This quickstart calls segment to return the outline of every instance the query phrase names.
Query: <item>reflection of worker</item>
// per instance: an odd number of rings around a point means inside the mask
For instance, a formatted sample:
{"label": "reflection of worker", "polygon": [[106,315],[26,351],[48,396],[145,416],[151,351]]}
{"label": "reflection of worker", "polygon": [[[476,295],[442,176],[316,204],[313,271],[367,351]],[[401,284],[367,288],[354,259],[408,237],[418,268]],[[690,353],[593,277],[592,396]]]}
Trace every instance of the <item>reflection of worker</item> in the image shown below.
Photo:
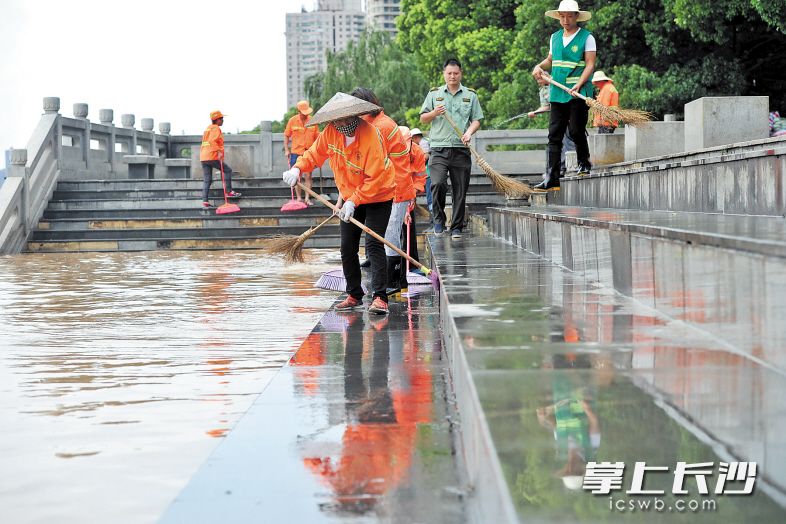
{"label": "reflection of worker", "polygon": [[[298,159],[316,140],[320,130],[314,126],[307,126],[311,114],[313,110],[310,106],[308,100],[300,100],[296,106],[298,113],[288,120],[284,133],[284,148],[286,157],[290,168],[294,166]],[[304,182],[305,186],[312,189],[312,176],[310,172],[303,172]],[[303,201],[300,187],[295,186],[295,192],[297,201]],[[305,204],[312,205],[310,196],[307,192],[305,195]]]}
{"label": "reflection of worker", "polygon": [[209,190],[212,183],[212,169],[223,170],[226,187],[226,196],[230,198],[238,198],[242,195],[232,189],[232,170],[230,166],[224,162],[224,141],[223,134],[220,128],[224,122],[224,115],[219,111],[212,111],[210,115],[212,123],[208,126],[203,135],[200,152],[200,159],[203,169],[203,179],[202,202],[203,208],[211,208],[212,206],[208,198]]}
{"label": "reflection of worker", "polygon": [[[544,427],[550,429],[553,433],[557,450],[557,460],[565,464],[556,474],[561,478],[566,488],[576,490],[581,488],[587,462],[594,461],[601,439],[599,423],[593,407],[594,402],[591,388],[580,383],[587,376],[581,371],[574,373],[555,373],[552,388],[554,404],[536,409],[538,421]],[[552,363],[555,370],[584,370],[592,368],[590,358],[586,355],[569,354],[552,356]]]}

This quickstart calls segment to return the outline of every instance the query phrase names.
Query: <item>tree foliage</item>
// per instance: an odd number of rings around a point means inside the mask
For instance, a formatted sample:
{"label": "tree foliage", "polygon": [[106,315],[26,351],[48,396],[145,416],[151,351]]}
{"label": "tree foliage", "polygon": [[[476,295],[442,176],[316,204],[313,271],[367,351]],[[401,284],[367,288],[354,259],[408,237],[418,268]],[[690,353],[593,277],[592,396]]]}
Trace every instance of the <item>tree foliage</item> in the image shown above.
{"label": "tree foliage", "polygon": [[[784,29],[786,0],[585,0],[579,4],[594,15],[586,25],[598,42],[598,68],[615,77],[623,105],[649,110],[658,113],[682,113],[684,104],[701,96],[724,95],[769,95],[772,108],[786,108],[786,35]],[[544,12],[557,6],[556,0],[402,0],[402,15],[398,18],[399,41],[403,49],[413,57],[423,76],[441,84],[440,67],[447,57],[456,57],[461,61],[465,72],[464,84],[477,89],[486,114],[484,128],[538,106],[537,86],[530,76],[531,69],[548,55],[548,36],[559,28],[558,21],[544,17]],[[533,121],[525,118],[512,121],[503,127],[545,126],[545,117]]]}
{"label": "tree foliage", "polygon": [[[360,86],[372,89],[383,105],[386,113],[398,123],[409,122],[410,126],[417,122],[417,112],[413,114],[411,110],[415,108],[419,109],[428,89],[428,84],[417,68],[411,55],[403,52],[401,48],[386,32],[369,32],[364,34],[357,43],[350,43],[345,51],[328,55],[326,71],[310,77],[306,80],[305,87],[306,95],[314,108],[318,108],[339,91],[347,93]],[[410,119],[406,118],[409,110]]]}

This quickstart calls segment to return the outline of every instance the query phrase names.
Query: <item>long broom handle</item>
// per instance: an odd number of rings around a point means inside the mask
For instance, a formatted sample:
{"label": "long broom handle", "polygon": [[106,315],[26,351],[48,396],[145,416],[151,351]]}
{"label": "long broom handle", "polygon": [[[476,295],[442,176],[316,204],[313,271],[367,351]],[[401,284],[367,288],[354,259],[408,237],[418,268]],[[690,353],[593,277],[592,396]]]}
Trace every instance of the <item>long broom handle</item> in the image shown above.
{"label": "long broom handle", "polygon": [[[376,239],[389,247],[401,256],[407,259],[409,262],[422,269],[427,273],[431,273],[431,270],[419,262],[375,232],[351,216],[349,221]],[[297,185],[313,197],[337,213],[339,212],[339,208],[298,181]]]}
{"label": "long broom handle", "polygon": [[[448,121],[448,122],[460,138],[464,137],[459,128],[448,114],[446,108],[446,112],[441,115]],[[475,149],[471,144],[465,144],[476,157],[482,158],[480,154]]]}
{"label": "long broom handle", "polygon": [[544,71],[540,74],[545,77],[548,82],[565,91],[572,95],[577,97],[587,102],[591,99],[585,96],[578,92],[574,95],[568,87],[560,83],[553,79],[551,75],[550,75]]}

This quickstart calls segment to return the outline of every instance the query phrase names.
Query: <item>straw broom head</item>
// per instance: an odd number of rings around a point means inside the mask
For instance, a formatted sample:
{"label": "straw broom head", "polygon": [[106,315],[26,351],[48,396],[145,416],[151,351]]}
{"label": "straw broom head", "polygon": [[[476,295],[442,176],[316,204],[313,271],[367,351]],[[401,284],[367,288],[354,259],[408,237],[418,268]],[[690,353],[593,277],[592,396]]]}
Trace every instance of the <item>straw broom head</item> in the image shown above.
{"label": "straw broom head", "polygon": [[303,252],[303,246],[306,240],[313,234],[314,228],[310,228],[309,230],[298,236],[292,235],[277,235],[271,238],[268,242],[265,251],[274,255],[284,255],[284,259],[288,263],[304,261]]}
{"label": "straw broom head", "polygon": [[430,212],[419,204],[416,204],[415,209],[416,214],[422,218],[430,218]]}
{"label": "straw broom head", "polygon": [[654,119],[653,115],[647,111],[632,109],[625,109],[617,106],[611,107],[606,106],[594,99],[587,99],[587,103],[590,107],[593,117],[599,115],[601,120],[607,122],[618,122],[635,127],[635,126],[646,123]]}
{"label": "straw broom head", "polygon": [[476,160],[478,165],[487,175],[496,191],[503,193],[507,198],[521,198],[530,196],[533,192],[531,187],[524,183],[509,177],[500,174],[492,167],[473,149],[476,156]]}

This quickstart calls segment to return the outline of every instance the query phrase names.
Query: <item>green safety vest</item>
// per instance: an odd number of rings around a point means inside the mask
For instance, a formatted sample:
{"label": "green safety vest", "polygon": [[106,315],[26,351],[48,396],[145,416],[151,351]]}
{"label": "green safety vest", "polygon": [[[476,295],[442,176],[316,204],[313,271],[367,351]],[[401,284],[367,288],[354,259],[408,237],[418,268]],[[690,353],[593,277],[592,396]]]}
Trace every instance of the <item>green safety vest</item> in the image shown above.
{"label": "green safety vest", "polygon": [[[584,60],[585,46],[587,39],[591,34],[585,28],[579,28],[577,33],[569,43],[567,47],[563,47],[563,28],[552,34],[551,38],[552,58],[552,76],[554,80],[568,87],[573,87],[579,80],[586,65]],[[556,86],[550,85],[550,102],[566,103],[573,99],[571,95]],[[583,96],[593,97],[593,84],[588,80],[579,91]]]}

